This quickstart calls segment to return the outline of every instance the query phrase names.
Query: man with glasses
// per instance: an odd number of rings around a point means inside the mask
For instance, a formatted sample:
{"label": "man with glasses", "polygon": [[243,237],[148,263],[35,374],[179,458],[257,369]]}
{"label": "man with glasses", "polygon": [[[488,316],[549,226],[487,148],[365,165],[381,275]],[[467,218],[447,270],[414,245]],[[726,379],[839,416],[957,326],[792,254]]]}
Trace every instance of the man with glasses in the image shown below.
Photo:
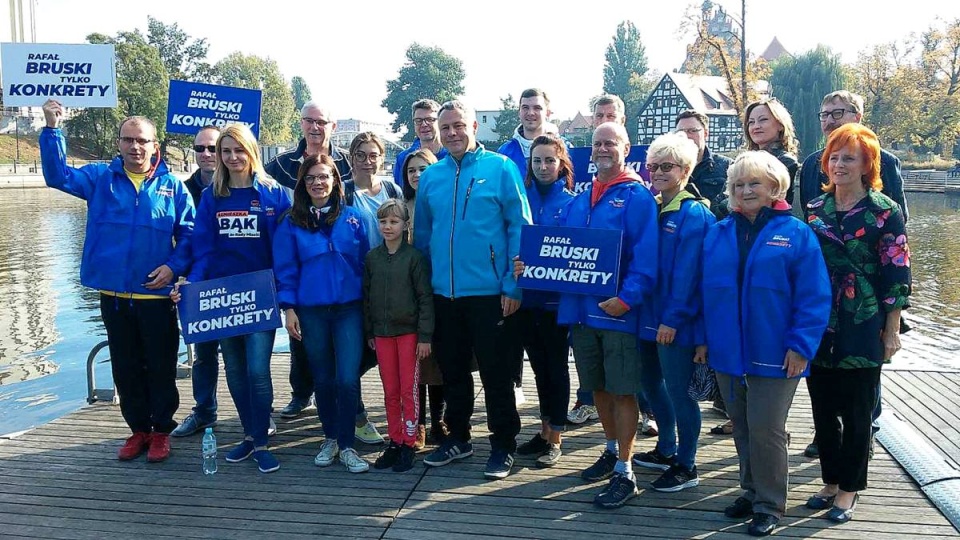
{"label": "man with glasses", "polygon": [[189,239],[192,233],[195,209],[192,199],[181,181],[170,173],[160,154],[155,125],[147,118],[133,115],[120,122],[118,133],[119,155],[108,164],[96,163],[77,168],[67,166],[66,141],[59,126],[65,111],[61,103],[49,99],[42,107],[46,123],[39,137],[43,174],[47,185],[87,201],[87,221],[80,275],[83,285],[100,291],[100,312],[107,333],[113,378],[120,398],[121,413],[133,433],[117,453],[120,460],[132,460],[146,451],[149,462],[166,460],[170,453],[169,433],[177,426],[173,416],[179,405],[176,379],[179,333],[174,306],[169,297],[171,282],[178,276],[186,275],[190,261]]}
{"label": "man with glasses", "polygon": [[729,212],[725,199],[725,187],[727,176],[727,171],[733,160],[724,156],[712,153],[706,145],[709,134],[709,118],[703,113],[690,108],[677,114],[675,126],[675,131],[684,134],[697,145],[698,151],[697,164],[691,174],[688,185],[695,185],[700,195],[709,201],[711,210],[718,219],[725,217]]}
{"label": "man with glasses", "polygon": [[[332,135],[337,125],[328,109],[313,101],[308,101],[301,109],[301,128],[303,136],[295,149],[278,155],[264,166],[267,174],[292,191],[288,195],[293,199],[292,190],[296,187],[298,170],[306,157],[324,154],[332,157],[343,182],[351,179],[351,167],[346,150],[333,146]],[[292,399],[279,413],[282,418],[296,418],[311,405],[314,384],[306,354],[302,341],[290,339],[291,362],[289,380],[292,390]]]}
{"label": "man with glasses", "polygon": [[431,99],[422,99],[413,103],[412,108],[414,128],[416,137],[412,145],[397,156],[393,169],[393,176],[395,184],[403,190],[403,179],[402,168],[407,156],[421,148],[428,148],[438,159],[443,159],[447,154],[440,141],[436,123],[440,107],[439,103]]}
{"label": "man with glasses", "polygon": [[[823,98],[818,115],[822,133],[826,139],[837,128],[848,123],[862,121],[864,106],[863,96],[844,90],[830,92]],[[800,200],[805,217],[808,216],[807,204],[823,193],[821,186],[827,184],[829,180],[821,168],[822,148],[806,157],[798,174]],[[896,202],[902,210],[904,222],[908,221],[908,213],[902,181],[900,160],[890,152],[880,149],[880,174],[883,186],[881,192]],[[873,455],[873,438],[880,429],[877,420],[882,412],[881,393],[881,386],[878,381],[877,396],[873,416],[871,444],[869,452]],[[804,451],[804,455],[810,458],[819,458],[819,447],[815,432],[813,440]]]}

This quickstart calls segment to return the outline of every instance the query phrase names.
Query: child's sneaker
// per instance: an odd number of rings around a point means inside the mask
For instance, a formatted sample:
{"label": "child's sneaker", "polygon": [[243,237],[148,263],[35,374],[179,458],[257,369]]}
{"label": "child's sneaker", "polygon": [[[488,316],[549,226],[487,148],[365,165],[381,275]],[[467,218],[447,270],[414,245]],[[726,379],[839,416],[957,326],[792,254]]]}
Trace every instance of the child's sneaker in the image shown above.
{"label": "child's sneaker", "polygon": [[404,472],[409,470],[413,467],[415,459],[415,448],[405,445],[400,445],[399,456],[391,469],[395,472]]}
{"label": "child's sneaker", "polygon": [[378,470],[381,470],[393,467],[397,462],[400,456],[401,449],[400,445],[392,441],[389,446],[384,450],[374,463],[373,467]]}
{"label": "child's sneaker", "polygon": [[353,448],[348,448],[340,451],[339,456],[341,463],[352,473],[360,473],[368,471],[369,465],[366,461],[361,458]]}

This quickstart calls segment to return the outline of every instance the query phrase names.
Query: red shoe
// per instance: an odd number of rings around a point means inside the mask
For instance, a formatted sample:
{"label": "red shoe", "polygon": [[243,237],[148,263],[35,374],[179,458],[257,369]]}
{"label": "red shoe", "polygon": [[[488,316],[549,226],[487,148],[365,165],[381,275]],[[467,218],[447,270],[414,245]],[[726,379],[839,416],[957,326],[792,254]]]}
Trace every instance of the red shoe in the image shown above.
{"label": "red shoe", "polygon": [[151,434],[147,456],[147,462],[161,462],[167,459],[170,454],[170,438],[169,434],[155,432]]}
{"label": "red shoe", "polygon": [[125,444],[118,450],[118,459],[124,461],[133,460],[142,454],[149,446],[152,434],[144,432],[136,432],[126,440]]}

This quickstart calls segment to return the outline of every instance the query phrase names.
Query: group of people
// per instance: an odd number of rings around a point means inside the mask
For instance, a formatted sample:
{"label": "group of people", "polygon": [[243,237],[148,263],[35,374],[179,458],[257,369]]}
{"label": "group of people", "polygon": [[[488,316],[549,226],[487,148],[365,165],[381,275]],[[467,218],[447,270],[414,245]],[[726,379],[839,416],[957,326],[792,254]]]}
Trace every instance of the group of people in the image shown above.
{"label": "group of people", "polygon": [[[180,403],[174,382],[178,339],[175,309],[181,284],[272,268],[291,346],[291,401],[279,415],[293,418],[315,403],[325,437],[314,462],[323,467],[338,461],[353,473],[371,466],[354,449],[355,441],[384,442],[363,407],[359,378],[379,366],[390,442],[372,466],[407,471],[426,442],[438,444],[422,461],[435,468],[470,457],[475,370],[482,380],[491,448],[483,475],[494,480],[510,475],[517,455],[532,455],[540,468],[559,464],[571,390],[567,359],[572,345],[578,377],[577,405],[593,408],[607,440],[597,461],[580,473],[585,482],[607,482],[594,499],[599,507],[619,508],[639,493],[633,465],[663,471],[650,487],[670,493],[699,485],[696,456],[702,416],[689,387],[698,365],[709,364],[732,424],[743,492],[724,512],[731,518],[751,518],[749,533],[760,537],[773,532],[785,510],[788,480],[786,419],[800,378],[807,376],[824,487],[806,502],[839,523],[852,519],[860,491],[865,490],[881,367],[900,349],[901,310],[909,306],[910,278],[905,205],[897,158],[881,150],[876,135],[862,124],[863,98],[843,90],[826,95],[819,112],[827,146],[798,165],[791,114],[774,98],[749,104],[742,119],[747,149],[733,160],[708,149],[709,118],[698,110],[679,113],[674,130],[655,139],[647,150],[648,184],[625,162],[630,149],[622,99],[604,94],[593,101],[592,159],[597,173],[584,191],[573,193],[574,174],[567,143],[551,128],[549,98],[541,89],[521,93],[520,123],[512,140],[495,152],[478,145],[476,116],[463,102],[422,99],[411,106],[417,140],[393,164],[393,181],[382,177],[386,148],[375,133],[360,133],[345,151],[331,144],[335,124],[329,110],[311,101],[301,109],[303,137],[297,148],[263,165],[255,137],[243,126],[203,127],[193,141],[199,169],[186,183],[173,178],[160,157],[154,124],[144,117],[128,117],[118,127],[119,156],[108,165],[67,166],[61,104],[50,100],[43,107],[47,125],[39,137],[46,184],[88,201],[88,219],[80,281],[98,290],[122,412],[133,434],[119,450],[118,458],[163,461],[170,453],[170,435],[187,436],[216,422],[217,350],[246,437],[225,456],[228,463],[253,459],[264,474],[281,467],[269,448],[274,394],[269,365],[276,331],[265,331],[198,345],[193,377],[195,408],[179,426],[172,418]],[[622,230],[619,282],[613,297],[519,289],[521,229],[529,224]],[[535,376],[542,425],[531,440],[517,444],[521,425],[515,394],[525,350]],[[633,453],[642,399],[659,424],[655,448]],[[431,428],[425,430],[429,397]]]}

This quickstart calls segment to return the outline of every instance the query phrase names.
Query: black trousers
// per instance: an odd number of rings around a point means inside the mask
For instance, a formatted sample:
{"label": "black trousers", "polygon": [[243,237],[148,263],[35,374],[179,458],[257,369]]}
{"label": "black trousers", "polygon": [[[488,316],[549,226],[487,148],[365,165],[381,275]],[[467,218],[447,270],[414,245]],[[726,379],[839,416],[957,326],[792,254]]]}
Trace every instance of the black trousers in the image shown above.
{"label": "black trousers", "polygon": [[306,403],[314,392],[314,383],[305,348],[302,341],[291,338],[289,339],[290,353],[290,362],[289,381],[292,391],[293,398]]}
{"label": "black trousers", "polygon": [[513,453],[516,448],[516,436],[520,430],[520,422],[515,400],[512,363],[506,352],[509,346],[504,328],[500,296],[480,296],[452,299],[434,295],[436,324],[434,336],[434,350],[442,373],[447,407],[445,418],[452,440],[463,442],[470,441],[470,420],[474,410],[474,387],[471,369],[471,352],[475,353],[484,390],[490,441],[493,448]]}
{"label": "black trousers", "polygon": [[179,405],[179,395],[176,387],[177,355],[179,344],[179,332],[173,303],[168,299],[131,299],[101,294],[100,303],[102,319],[107,332],[113,378],[119,395],[121,412],[132,432],[149,432],[170,433],[177,425],[173,417]]}
{"label": "black trousers", "polygon": [[512,379],[515,387],[519,388],[522,387],[524,348],[522,337],[522,333],[524,330],[524,325],[519,314],[520,310],[504,319],[504,333],[506,341],[506,346],[505,353],[511,363]]}
{"label": "black trousers", "polygon": [[569,327],[557,325],[557,312],[540,309],[521,309],[513,316],[518,318],[522,348],[527,351],[534,374],[540,406],[541,420],[547,420],[553,430],[563,431],[565,426],[570,393],[569,360]]}
{"label": "black trousers", "polygon": [[859,491],[867,488],[868,462],[871,434],[872,415],[875,405],[881,368],[834,369],[813,365],[807,383],[811,399],[814,423],[819,447],[822,479],[827,484],[838,484],[840,489],[849,492]]}

